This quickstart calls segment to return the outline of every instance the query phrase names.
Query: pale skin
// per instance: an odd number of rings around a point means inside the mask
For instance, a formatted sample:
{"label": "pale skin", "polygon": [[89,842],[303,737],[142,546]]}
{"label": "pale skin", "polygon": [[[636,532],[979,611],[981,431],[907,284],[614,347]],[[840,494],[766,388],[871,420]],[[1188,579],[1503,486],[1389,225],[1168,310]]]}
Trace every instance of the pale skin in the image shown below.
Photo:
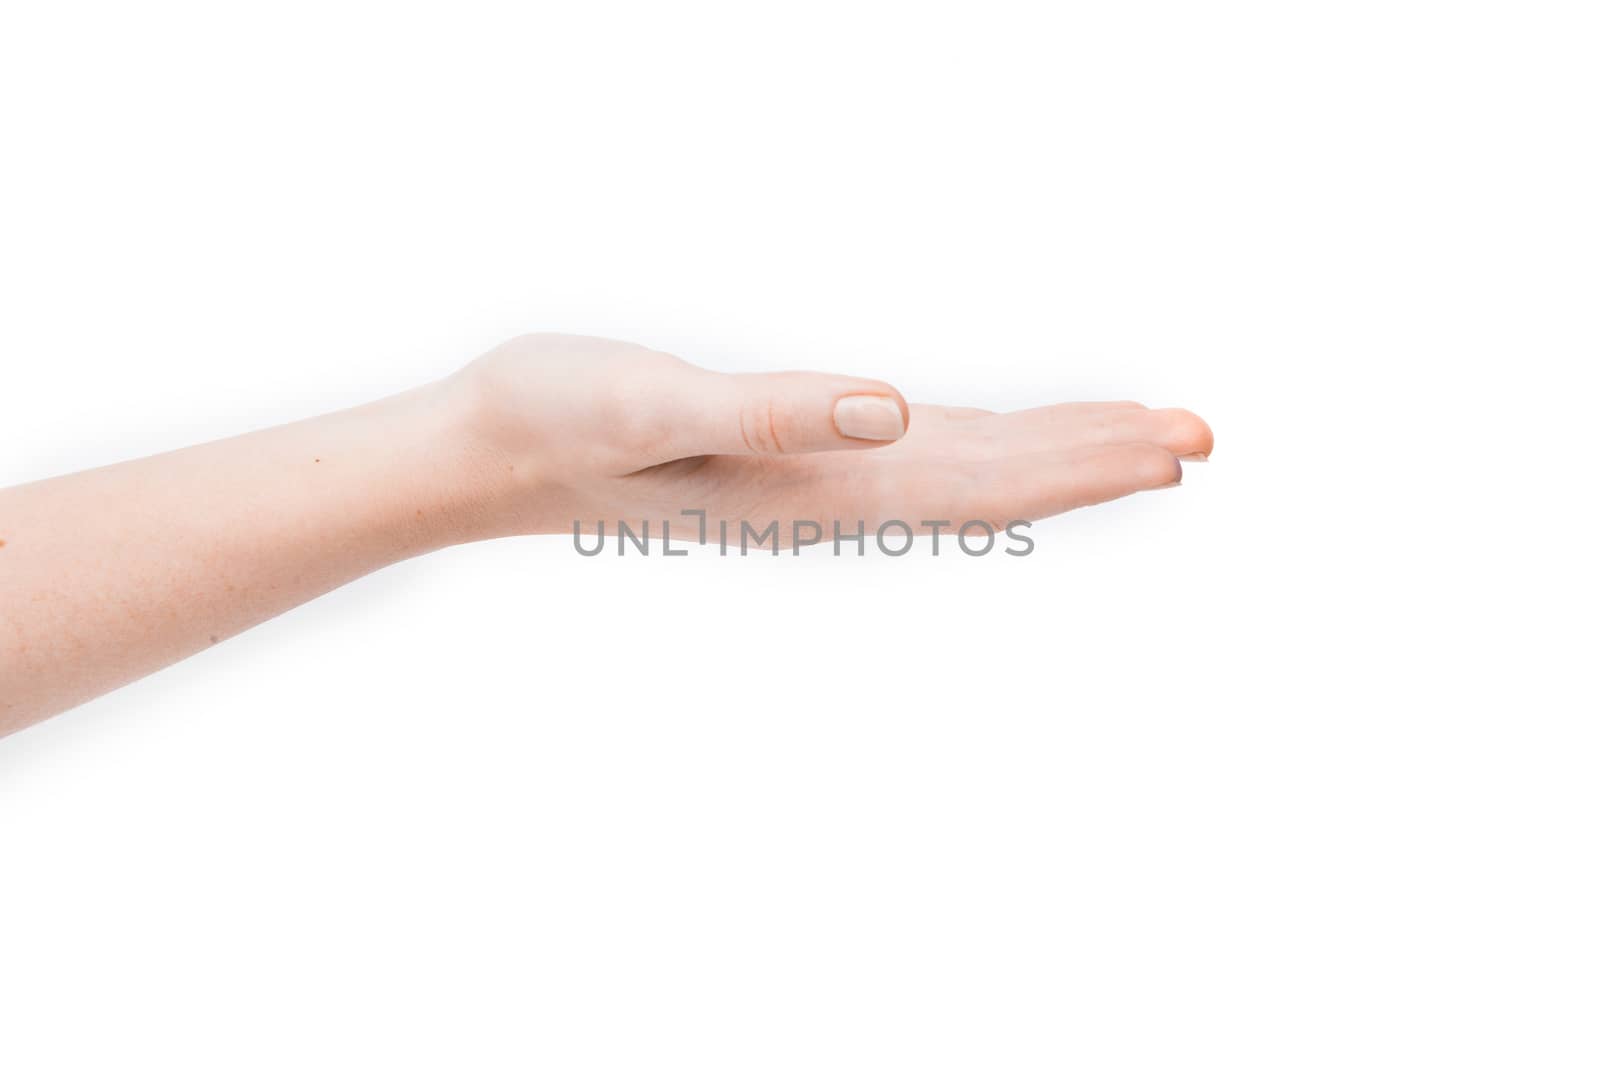
{"label": "pale skin", "polygon": [[699,525],[682,512],[703,509],[710,524],[806,520],[851,531],[889,521],[1032,520],[1181,481],[1181,460],[1209,456],[1212,432],[1197,415],[1178,409],[1151,410],[1132,402],[1068,403],[1000,415],[979,409],[910,405],[884,381],[812,373],[718,374],[641,346],[593,338],[538,333],[513,339],[441,381],[354,409],[143,459],[0,490],[0,735],[9,733],[164,667],[378,568],[450,545],[510,535],[572,532],[574,522],[672,523],[673,537],[696,538]]}

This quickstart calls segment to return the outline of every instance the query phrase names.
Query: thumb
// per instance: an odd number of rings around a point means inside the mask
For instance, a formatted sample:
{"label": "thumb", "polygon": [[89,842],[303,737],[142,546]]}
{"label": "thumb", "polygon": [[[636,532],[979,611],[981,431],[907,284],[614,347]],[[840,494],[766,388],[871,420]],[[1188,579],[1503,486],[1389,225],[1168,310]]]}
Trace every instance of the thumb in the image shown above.
{"label": "thumb", "polygon": [[680,410],[682,416],[673,446],[684,456],[706,454],[780,455],[794,453],[879,447],[902,438],[909,424],[909,407],[896,389],[881,381],[809,372],[750,374],[718,374],[707,372],[685,383]]}

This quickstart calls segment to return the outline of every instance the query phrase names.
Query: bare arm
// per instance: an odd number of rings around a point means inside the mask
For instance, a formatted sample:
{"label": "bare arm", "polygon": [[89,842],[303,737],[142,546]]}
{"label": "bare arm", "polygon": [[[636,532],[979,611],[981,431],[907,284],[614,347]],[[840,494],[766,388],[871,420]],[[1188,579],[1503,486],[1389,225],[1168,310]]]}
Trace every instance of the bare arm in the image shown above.
{"label": "bare arm", "polygon": [[518,533],[570,531],[573,520],[677,518],[683,508],[701,508],[715,519],[849,521],[1034,518],[1179,480],[1178,456],[1210,452],[1210,430],[1187,411],[1149,411],[1136,404],[1068,404],[1003,416],[969,409],[912,408],[886,383],[820,374],[719,375],[636,345],[538,334],[508,343],[449,379],[365,406],[218,442],[0,491],[0,735],[15,730],[152,672],[373,570],[450,544]]}
{"label": "bare arm", "polygon": [[0,491],[0,719],[0,733],[9,732],[160,668],[377,568],[472,536],[490,491],[484,468],[462,434],[464,412],[447,391],[434,386],[335,414],[187,449]]}

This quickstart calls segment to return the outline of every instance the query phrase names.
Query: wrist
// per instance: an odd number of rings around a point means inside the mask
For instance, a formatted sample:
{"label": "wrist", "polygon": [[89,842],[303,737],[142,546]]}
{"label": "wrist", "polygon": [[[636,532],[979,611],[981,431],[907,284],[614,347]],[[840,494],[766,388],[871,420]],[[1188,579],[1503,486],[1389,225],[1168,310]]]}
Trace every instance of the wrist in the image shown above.
{"label": "wrist", "polygon": [[467,542],[530,532],[527,513],[538,489],[537,465],[503,425],[502,404],[470,368],[416,391],[420,410],[418,422],[431,451],[445,460],[437,469],[432,492],[442,513],[450,516],[449,531],[452,541]]}

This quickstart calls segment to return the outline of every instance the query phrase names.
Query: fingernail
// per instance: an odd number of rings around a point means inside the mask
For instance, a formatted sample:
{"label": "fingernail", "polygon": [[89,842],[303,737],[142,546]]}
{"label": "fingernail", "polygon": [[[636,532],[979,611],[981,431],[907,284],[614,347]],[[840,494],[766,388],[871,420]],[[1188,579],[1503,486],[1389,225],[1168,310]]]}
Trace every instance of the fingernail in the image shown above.
{"label": "fingernail", "polygon": [[863,440],[891,441],[900,439],[905,434],[905,423],[898,403],[891,398],[871,395],[845,396],[837,401],[834,410],[834,421],[839,432],[844,436]]}
{"label": "fingernail", "polygon": [[1206,453],[1192,453],[1188,454],[1179,455],[1178,459],[1185,462],[1209,462],[1209,455]]}

